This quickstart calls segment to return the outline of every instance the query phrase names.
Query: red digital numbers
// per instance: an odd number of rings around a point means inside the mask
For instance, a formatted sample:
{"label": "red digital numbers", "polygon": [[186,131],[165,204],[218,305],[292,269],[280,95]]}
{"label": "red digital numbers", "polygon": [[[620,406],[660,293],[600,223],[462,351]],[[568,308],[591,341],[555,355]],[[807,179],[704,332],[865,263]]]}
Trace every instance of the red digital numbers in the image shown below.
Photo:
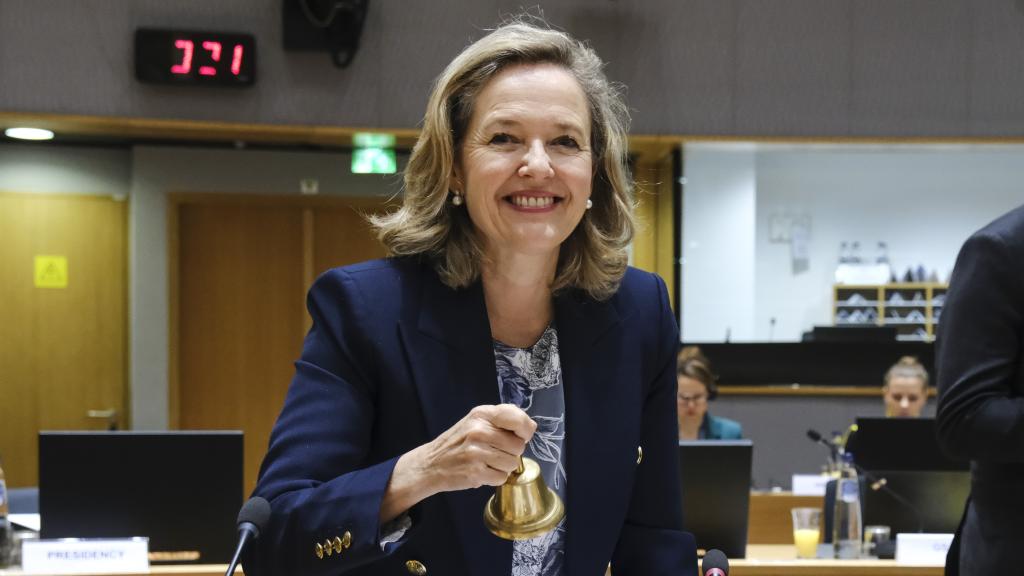
{"label": "red digital numbers", "polygon": [[191,70],[193,55],[194,43],[189,40],[179,39],[175,41],[175,48],[181,50],[182,50],[182,61],[171,67],[171,72],[174,74],[188,74]]}
{"label": "red digital numbers", "polygon": [[[216,63],[220,61],[221,51],[221,42],[205,41],[201,44],[205,50],[209,51],[211,60]],[[199,69],[199,74],[206,76],[216,76],[217,72],[213,66],[201,66]]]}
{"label": "red digital numbers", "polygon": [[[175,49],[180,51],[180,61],[171,66],[171,73],[178,75],[189,75],[192,70],[194,55],[194,42],[190,40],[178,39],[174,42]],[[202,48],[208,55],[209,61],[214,65],[202,65],[198,67],[198,75],[214,77],[218,75],[218,65],[221,61],[223,47],[221,42],[206,40],[201,43]],[[238,77],[241,72],[244,53],[244,46],[240,44],[233,45],[230,73]]]}
{"label": "red digital numbers", "polygon": [[236,76],[240,74],[243,55],[243,46],[240,44],[236,44],[234,48],[231,66],[231,73]]}

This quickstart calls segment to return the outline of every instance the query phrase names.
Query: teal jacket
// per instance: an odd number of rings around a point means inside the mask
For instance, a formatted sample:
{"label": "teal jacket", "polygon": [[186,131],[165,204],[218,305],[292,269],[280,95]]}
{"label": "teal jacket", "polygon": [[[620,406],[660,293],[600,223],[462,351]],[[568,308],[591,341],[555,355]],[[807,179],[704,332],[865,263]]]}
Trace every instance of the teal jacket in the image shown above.
{"label": "teal jacket", "polygon": [[740,423],[734,420],[722,417],[716,417],[706,413],[699,431],[698,438],[710,440],[730,440],[742,438],[742,427]]}

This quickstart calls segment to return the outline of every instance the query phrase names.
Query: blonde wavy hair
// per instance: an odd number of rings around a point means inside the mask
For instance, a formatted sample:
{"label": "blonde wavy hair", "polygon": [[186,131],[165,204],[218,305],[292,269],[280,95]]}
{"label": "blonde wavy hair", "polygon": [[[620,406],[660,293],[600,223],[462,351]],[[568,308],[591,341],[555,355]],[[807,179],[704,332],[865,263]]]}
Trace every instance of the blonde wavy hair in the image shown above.
{"label": "blonde wavy hair", "polygon": [[463,50],[435,81],[423,122],[423,127],[404,174],[404,198],[402,206],[392,213],[369,218],[379,238],[393,256],[426,255],[431,258],[442,281],[453,289],[467,286],[478,280],[484,255],[481,242],[465,208],[448,202],[457,157],[471,118],[476,97],[491,78],[508,67],[523,64],[556,64],[573,75],[587,98],[590,113],[592,161],[594,168],[590,210],[562,245],[552,291],[578,287],[599,301],[615,293],[627,266],[627,249],[634,232],[632,181],[627,162],[628,111],[620,95],[620,88],[609,82],[603,72],[603,63],[592,49],[563,32],[549,28],[534,17],[530,23],[520,18],[501,26]]}

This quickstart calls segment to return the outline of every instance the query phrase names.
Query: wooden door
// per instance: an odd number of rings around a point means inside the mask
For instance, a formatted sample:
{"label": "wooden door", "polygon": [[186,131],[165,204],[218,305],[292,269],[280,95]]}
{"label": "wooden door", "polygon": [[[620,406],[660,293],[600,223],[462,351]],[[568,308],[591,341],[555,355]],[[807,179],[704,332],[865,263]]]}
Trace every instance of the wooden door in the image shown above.
{"label": "wooden door", "polygon": [[383,245],[378,241],[375,234],[366,219],[365,214],[383,210],[383,204],[376,200],[356,199],[340,205],[323,205],[313,208],[313,272],[316,276],[331,268],[385,256],[386,252]]}
{"label": "wooden door", "polygon": [[313,278],[326,267],[359,261],[384,254],[356,207],[366,207],[366,201],[317,198],[211,197],[191,196],[175,197],[172,207],[172,241],[178,252],[171,258],[172,302],[176,320],[172,320],[171,422],[183,429],[242,429],[245,434],[245,492],[253,490],[275,419],[282,406],[309,323],[304,297]]}
{"label": "wooden door", "polygon": [[[9,487],[37,485],[38,430],[49,429],[106,429],[110,423],[123,427],[129,421],[125,413],[127,357],[126,203],[106,197],[0,193],[0,450]],[[41,283],[53,287],[36,287],[36,256],[60,257],[66,262],[66,276],[54,260],[42,261]]]}

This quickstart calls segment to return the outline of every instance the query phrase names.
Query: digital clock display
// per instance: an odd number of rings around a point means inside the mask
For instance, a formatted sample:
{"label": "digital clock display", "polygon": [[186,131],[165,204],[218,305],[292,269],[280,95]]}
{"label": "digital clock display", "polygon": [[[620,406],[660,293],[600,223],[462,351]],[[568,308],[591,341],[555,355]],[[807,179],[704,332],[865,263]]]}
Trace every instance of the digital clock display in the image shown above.
{"label": "digital clock display", "polygon": [[135,34],[135,71],[137,80],[146,83],[181,85],[250,86],[255,82],[255,39],[251,34],[206,32],[145,28],[139,28]]}

